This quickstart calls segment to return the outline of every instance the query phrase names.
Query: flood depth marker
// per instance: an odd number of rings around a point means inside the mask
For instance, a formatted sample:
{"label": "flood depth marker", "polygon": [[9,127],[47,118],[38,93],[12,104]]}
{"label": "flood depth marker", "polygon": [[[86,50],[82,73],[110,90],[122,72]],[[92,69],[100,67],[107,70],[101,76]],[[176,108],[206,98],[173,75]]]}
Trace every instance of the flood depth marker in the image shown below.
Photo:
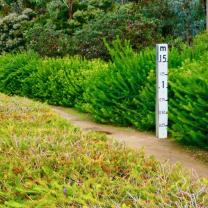
{"label": "flood depth marker", "polygon": [[156,47],[156,134],[157,138],[161,139],[165,139],[168,135],[167,131],[168,123],[168,45],[166,44],[157,44]]}

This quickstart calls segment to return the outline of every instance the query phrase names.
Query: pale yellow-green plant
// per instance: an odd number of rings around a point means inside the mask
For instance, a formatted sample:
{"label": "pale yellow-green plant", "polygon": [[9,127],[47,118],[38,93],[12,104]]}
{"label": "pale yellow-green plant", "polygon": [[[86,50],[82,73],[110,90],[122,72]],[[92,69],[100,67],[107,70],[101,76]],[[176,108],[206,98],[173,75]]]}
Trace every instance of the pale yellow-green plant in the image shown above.
{"label": "pale yellow-green plant", "polygon": [[130,150],[124,146],[107,140],[105,136],[95,133],[85,133],[74,127],[54,113],[48,106],[37,102],[33,102],[25,98],[11,97],[0,94],[0,207],[22,208],[35,207],[51,207],[107,207],[111,208],[119,207],[123,208],[132,207],[143,207],[148,208],[163,207],[167,208],[180,207],[188,207],[193,208],[200,207],[204,208],[208,206],[208,183],[207,179],[202,179],[198,180],[194,179],[178,165],[174,166],[160,163],[152,157],[148,158],[144,156],[143,152]]}

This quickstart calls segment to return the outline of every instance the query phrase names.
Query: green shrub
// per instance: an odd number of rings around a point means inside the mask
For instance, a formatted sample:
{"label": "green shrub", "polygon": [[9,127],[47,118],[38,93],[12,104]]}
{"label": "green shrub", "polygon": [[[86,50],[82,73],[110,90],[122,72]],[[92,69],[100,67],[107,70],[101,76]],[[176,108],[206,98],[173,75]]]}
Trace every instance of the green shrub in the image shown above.
{"label": "green shrub", "polygon": [[[144,50],[139,53],[134,52],[127,42],[124,48],[119,40],[113,42],[113,48],[108,46],[109,53],[111,53],[112,61],[107,71],[101,71],[90,83],[90,85],[85,94],[85,98],[88,103],[88,111],[93,114],[93,116],[97,121],[117,123],[125,125],[133,125],[140,129],[144,129],[153,130],[155,126],[154,112],[155,110],[155,70],[156,66],[155,59],[155,49],[148,49]],[[183,61],[192,57],[192,49],[184,45],[182,49],[172,48],[169,54],[169,65],[176,68],[182,65]],[[150,71],[152,72],[147,79],[147,77]]]}
{"label": "green shrub", "polygon": [[137,94],[139,90],[143,85],[150,69],[153,69],[155,66],[155,51],[147,49],[143,51],[138,54],[134,53],[128,42],[126,42],[123,48],[119,40],[113,42],[114,49],[109,49],[113,61],[110,65],[109,63],[109,67],[106,71],[102,71],[96,76],[92,78],[85,94],[86,101],[89,105],[88,111],[92,114],[95,119],[101,122],[107,122],[116,123],[120,124],[125,125],[129,124],[129,117],[134,109],[134,105],[132,105],[132,101]]}
{"label": "green shrub", "polygon": [[[85,98],[88,103],[88,110],[97,121],[107,123],[109,122],[124,125],[132,125],[142,130],[155,130],[155,98],[156,90],[155,83],[156,83],[154,51],[148,50],[138,54],[134,54],[131,49],[127,46],[122,50],[121,46],[117,44],[114,44],[114,50],[110,50],[113,61],[108,70],[103,72],[101,71],[92,81],[85,94]],[[193,99],[191,109],[195,107],[195,115],[199,114],[199,111],[206,115],[206,97],[202,101],[197,97],[190,97],[187,102],[186,99],[180,104],[179,100],[175,101],[175,98],[178,94],[173,84],[171,84],[169,88],[170,112],[174,111],[174,113],[170,113],[170,131],[173,136],[185,143],[206,147],[207,130],[207,119],[205,115],[201,122],[197,121],[197,118],[193,119],[188,110],[184,113],[183,108],[189,108],[189,103]],[[203,54],[207,51],[207,46],[206,42],[207,34],[202,34],[195,39],[192,47],[183,46],[181,50],[174,48],[170,49],[169,56],[169,74],[170,82],[179,85],[176,79],[186,82],[192,87],[191,79],[183,74],[180,75],[180,67],[197,60],[204,59]],[[199,77],[204,77],[204,82],[207,80],[207,74],[204,72],[207,71],[207,65],[203,67],[203,73],[199,74]],[[182,125],[183,121],[186,117],[187,122],[193,121],[193,126],[195,125],[191,132],[191,125],[186,124]],[[178,124],[175,124],[177,117],[172,118],[177,111],[181,120]],[[204,84],[197,90],[206,92],[206,85]],[[152,58],[148,58],[148,53],[151,54]],[[177,109],[177,105],[184,105]],[[197,78],[197,74],[194,71],[195,75],[195,79]],[[197,82],[195,82],[195,87],[197,88]],[[173,101],[176,105],[173,107]],[[198,126],[202,124],[202,128]],[[201,108],[197,107],[198,104]],[[180,113],[184,114],[183,117]]]}
{"label": "green shrub", "polygon": [[32,53],[24,53],[13,55],[2,55],[0,58],[0,91],[9,94],[14,94],[38,99],[53,104],[57,105],[74,106],[81,109],[84,102],[83,95],[87,81],[92,75],[96,74],[99,70],[107,68],[107,64],[102,61],[98,60],[88,61],[79,57],[66,58],[56,58],[40,59],[37,54],[30,52]]}
{"label": "green shrub", "polygon": [[155,126],[155,108],[156,98],[155,100],[156,92],[155,94],[156,88],[156,75],[155,70],[151,70],[144,84],[132,101],[135,107],[129,119],[132,125],[141,130],[154,130]]}
{"label": "green shrub", "polygon": [[81,106],[81,103],[83,103],[83,94],[87,80],[91,75],[91,73],[95,73],[100,67],[104,67],[105,65],[104,63],[98,60],[94,61],[88,61],[84,59],[78,57],[68,58],[67,57],[62,59],[60,58],[56,59],[52,58],[41,61],[43,62],[39,66],[37,72],[33,75],[32,79],[36,81],[33,87],[33,96],[38,99],[46,101],[51,104],[69,106]]}
{"label": "green shrub", "polygon": [[[155,130],[155,111],[156,83],[156,79],[155,68],[150,73],[144,85],[134,98],[133,101],[135,107],[130,119],[131,123],[138,128],[142,130]],[[208,36],[205,32],[203,34],[196,37],[192,47],[188,47],[184,45],[180,50],[176,48],[171,48],[169,52],[169,69],[170,79],[175,76],[177,72],[177,68],[181,67],[184,63],[193,61],[194,60],[200,60],[202,55],[206,52],[208,46],[206,44]],[[169,97],[171,100],[172,94],[172,90],[170,85],[169,90]]]}
{"label": "green shrub", "polygon": [[12,94],[32,97],[31,93],[32,83],[27,81],[29,77],[33,72],[37,71],[37,67],[40,63],[40,60],[37,54],[31,52],[29,53],[13,54],[9,54],[0,56],[0,91],[5,93],[8,94]]}
{"label": "green shrub", "polygon": [[208,93],[208,53],[203,56],[201,60],[197,62],[187,63],[181,68],[175,71],[171,78],[170,84],[172,93],[171,92],[170,107],[170,115],[171,127],[170,131],[174,139],[189,145],[196,145],[204,148],[208,148]]}

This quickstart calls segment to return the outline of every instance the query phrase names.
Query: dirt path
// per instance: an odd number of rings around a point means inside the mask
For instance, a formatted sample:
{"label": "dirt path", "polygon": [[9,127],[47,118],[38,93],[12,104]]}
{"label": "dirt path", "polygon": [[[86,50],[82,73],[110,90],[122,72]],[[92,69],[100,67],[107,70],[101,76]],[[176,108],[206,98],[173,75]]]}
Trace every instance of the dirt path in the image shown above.
{"label": "dirt path", "polygon": [[143,133],[136,130],[132,128],[121,127],[117,127],[109,125],[98,124],[94,122],[85,114],[79,113],[75,110],[66,108],[58,107],[53,107],[54,110],[62,117],[70,121],[73,125],[77,126],[86,131],[91,130],[99,132],[103,132],[109,136],[114,138],[120,142],[124,142],[128,147],[139,149],[137,148],[144,148],[146,155],[153,155],[161,161],[169,161],[172,163],[180,162],[183,166],[191,170],[196,175],[204,177],[208,177],[208,166],[201,162],[195,159],[191,153],[186,151],[184,148],[169,140],[159,140],[155,138],[155,136],[149,133]]}

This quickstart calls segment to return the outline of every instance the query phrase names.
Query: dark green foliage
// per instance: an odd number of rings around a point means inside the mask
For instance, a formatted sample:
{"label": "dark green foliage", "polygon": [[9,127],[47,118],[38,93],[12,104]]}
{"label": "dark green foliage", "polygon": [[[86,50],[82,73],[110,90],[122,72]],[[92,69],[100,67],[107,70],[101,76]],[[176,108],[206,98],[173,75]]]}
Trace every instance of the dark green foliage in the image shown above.
{"label": "dark green foliage", "polygon": [[43,56],[53,57],[66,55],[69,51],[71,49],[72,51],[73,46],[69,40],[68,35],[64,34],[63,31],[55,29],[55,26],[51,25],[45,25],[44,29],[40,24],[35,24],[32,28],[27,30],[24,34],[25,39],[27,44],[27,49],[31,49]]}
{"label": "dark green foliage", "polygon": [[13,13],[9,14],[9,15],[2,18],[0,18],[0,54],[4,52],[18,51],[21,50],[25,49],[25,40],[23,36],[23,34],[26,29],[29,22],[32,21],[33,17],[35,16],[34,12],[30,9],[25,9],[21,14]]}
{"label": "dark green foliage", "polygon": [[25,49],[25,44],[30,49],[34,50],[43,56],[48,56],[81,55],[87,58],[98,58],[109,59],[109,55],[103,43],[104,37],[110,44],[118,35],[122,41],[125,39],[129,40],[134,50],[140,51],[144,47],[153,45],[164,40],[179,38],[191,44],[194,36],[205,28],[205,19],[204,4],[199,0],[133,0],[118,1],[112,0],[87,0],[83,1],[77,0],[20,0],[16,1],[6,0],[1,0],[0,11],[0,16],[4,17],[14,15],[21,16],[25,9],[28,8],[36,13],[35,18],[23,18],[24,21],[28,22],[27,27],[23,27],[15,23],[15,28],[6,28],[6,35],[0,36],[0,41],[4,40],[3,47],[0,47],[3,52],[14,51],[21,49]]}
{"label": "dark green foliage", "polygon": [[171,21],[172,35],[176,37],[180,36],[184,40],[185,40],[189,43],[190,43],[195,35],[200,32],[205,28],[205,14],[203,10],[203,6],[201,2],[203,1],[199,0],[182,0],[184,1],[178,0],[166,0],[169,9],[173,16],[173,17],[168,19]]}
{"label": "dark green foliage", "polygon": [[208,53],[202,57],[201,61],[186,64],[181,68],[176,71],[172,74],[170,84],[172,92],[170,102],[170,115],[171,127],[170,131],[175,139],[187,145],[196,145],[204,148],[208,148],[208,93]]}
{"label": "dark green foliage", "polygon": [[140,0],[138,6],[141,12],[145,16],[149,18],[157,19],[159,22],[158,27],[160,28],[161,32],[164,37],[171,36],[177,38],[179,37],[185,40],[189,43],[191,42],[194,36],[205,29],[205,18],[204,5],[201,0]]}
{"label": "dark green foliage", "polygon": [[150,18],[146,18],[140,13],[138,11],[133,4],[127,4],[117,8],[115,11],[116,12],[102,13],[94,20],[83,26],[83,28],[74,34],[74,39],[76,47],[76,53],[80,54],[88,58],[96,58],[101,57],[105,59],[109,59],[109,55],[103,42],[104,37],[110,44],[118,36],[122,41],[129,40],[134,49],[139,50],[146,46],[151,46],[161,39],[161,37],[157,29],[157,22]]}

